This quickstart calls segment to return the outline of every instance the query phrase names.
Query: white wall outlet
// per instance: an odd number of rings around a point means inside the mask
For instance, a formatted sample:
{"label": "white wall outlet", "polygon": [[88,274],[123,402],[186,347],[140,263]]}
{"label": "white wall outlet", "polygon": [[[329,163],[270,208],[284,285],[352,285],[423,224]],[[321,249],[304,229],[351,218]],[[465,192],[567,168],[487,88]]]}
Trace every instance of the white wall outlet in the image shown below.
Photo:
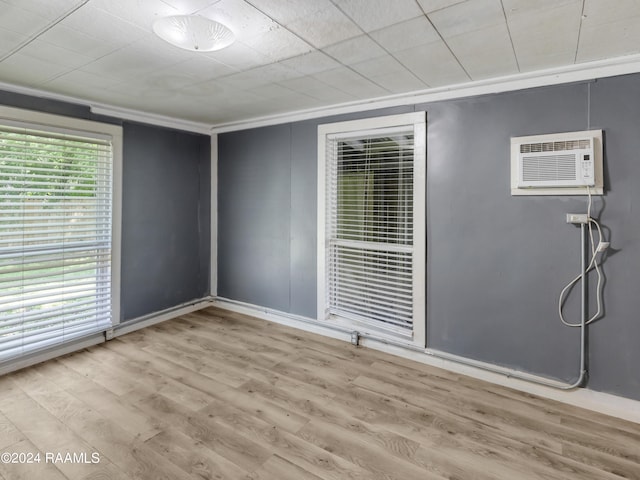
{"label": "white wall outlet", "polygon": [[566,216],[566,221],[567,223],[576,224],[584,224],[588,223],[589,219],[587,214],[581,214],[567,213]]}

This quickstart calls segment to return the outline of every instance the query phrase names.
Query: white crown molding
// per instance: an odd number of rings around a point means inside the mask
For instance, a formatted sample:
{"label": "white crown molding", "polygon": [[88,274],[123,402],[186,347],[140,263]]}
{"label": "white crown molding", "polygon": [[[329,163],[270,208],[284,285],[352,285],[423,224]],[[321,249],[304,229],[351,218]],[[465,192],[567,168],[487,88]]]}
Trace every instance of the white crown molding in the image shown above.
{"label": "white crown molding", "polygon": [[171,128],[209,135],[211,134],[211,127],[207,124],[181,119],[140,111],[119,107],[115,107],[102,104],[90,103],[91,112],[95,114],[110,116],[126,120],[134,121],[153,125]]}
{"label": "white crown molding", "polygon": [[95,102],[91,100],[8,83],[0,82],[0,90],[37,97],[88,106],[93,113],[109,116],[116,118],[204,134],[221,133],[319,118],[398,106],[402,106],[497,93],[590,80],[640,72],[640,54],[636,54],[566,66],[517,74],[477,81],[352,102],[249,119],[233,122],[210,124],[182,119]]}
{"label": "white crown molding", "polygon": [[84,98],[76,97],[8,83],[0,82],[0,89],[8,92],[46,99],[59,101],[89,107],[91,112],[96,114],[114,117],[118,119],[135,121],[143,123],[171,128],[209,135],[211,131],[211,125],[204,123],[196,122],[120,107],[94,102]]}
{"label": "white crown molding", "polygon": [[567,66],[529,72],[441,87],[353,102],[338,104],[331,106],[298,111],[233,122],[217,124],[212,127],[212,133],[220,133],[314,119],[328,116],[346,114],[390,107],[410,105],[518,90],[591,80],[640,72],[640,54],[632,55],[583,63]]}

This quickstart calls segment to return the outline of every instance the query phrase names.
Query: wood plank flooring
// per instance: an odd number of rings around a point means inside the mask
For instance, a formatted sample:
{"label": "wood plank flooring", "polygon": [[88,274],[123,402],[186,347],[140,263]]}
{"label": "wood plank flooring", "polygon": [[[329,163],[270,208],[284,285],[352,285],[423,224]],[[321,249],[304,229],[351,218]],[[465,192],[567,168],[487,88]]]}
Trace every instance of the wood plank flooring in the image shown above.
{"label": "wood plank flooring", "polygon": [[[84,461],[13,464],[0,461],[0,480],[40,479],[45,480],[115,479],[326,480],[524,480],[528,479],[571,480],[640,479],[640,425],[601,415],[374,351],[245,316],[211,308],[117,338],[110,342],[14,373],[0,378],[0,452],[85,453]],[[99,463],[90,463],[92,452],[99,453]]]}

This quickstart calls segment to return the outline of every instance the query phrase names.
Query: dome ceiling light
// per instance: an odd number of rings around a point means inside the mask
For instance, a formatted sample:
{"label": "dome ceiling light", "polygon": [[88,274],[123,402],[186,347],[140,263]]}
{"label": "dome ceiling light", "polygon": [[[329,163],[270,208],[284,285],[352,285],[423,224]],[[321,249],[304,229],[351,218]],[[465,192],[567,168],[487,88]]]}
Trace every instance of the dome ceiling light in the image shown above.
{"label": "dome ceiling light", "polygon": [[228,27],[218,22],[196,15],[176,15],[158,19],[153,24],[153,32],[162,39],[173,45],[186,50],[200,52],[208,52],[222,49],[232,44],[235,40],[235,35]]}

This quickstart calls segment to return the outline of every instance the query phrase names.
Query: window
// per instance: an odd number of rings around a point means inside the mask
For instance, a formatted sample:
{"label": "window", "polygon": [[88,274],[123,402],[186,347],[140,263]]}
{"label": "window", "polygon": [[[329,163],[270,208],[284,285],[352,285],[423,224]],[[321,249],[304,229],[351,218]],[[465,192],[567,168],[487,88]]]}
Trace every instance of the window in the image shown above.
{"label": "window", "polygon": [[345,323],[356,329],[370,328],[383,334],[401,337],[422,345],[425,341],[424,325],[425,219],[425,113],[400,115],[319,126],[319,269],[320,275],[318,301],[320,319]]}
{"label": "window", "polygon": [[118,284],[119,262],[118,250],[119,230],[114,220],[119,214],[113,188],[118,182],[121,139],[120,127],[0,107],[0,360],[10,360],[110,329],[118,320]]}

